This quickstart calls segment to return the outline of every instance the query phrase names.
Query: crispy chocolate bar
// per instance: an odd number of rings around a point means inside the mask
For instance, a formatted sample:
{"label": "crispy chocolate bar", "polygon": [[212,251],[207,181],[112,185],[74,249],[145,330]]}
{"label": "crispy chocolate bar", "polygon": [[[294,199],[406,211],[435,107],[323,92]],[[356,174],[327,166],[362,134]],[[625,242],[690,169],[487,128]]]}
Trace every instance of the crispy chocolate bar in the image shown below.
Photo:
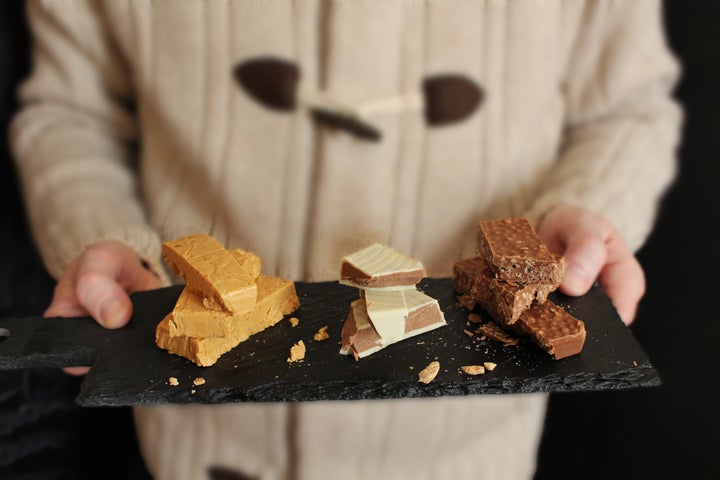
{"label": "crispy chocolate bar", "polygon": [[529,308],[535,299],[540,303],[545,302],[549,293],[553,291],[558,287],[559,283],[550,284],[532,283],[521,285],[514,285],[502,281],[496,278],[483,258],[478,256],[455,262],[453,274],[453,282],[455,290],[461,294],[460,300],[463,306],[471,310],[478,304],[498,323],[504,325],[510,325],[516,322],[522,313]]}
{"label": "crispy chocolate bar", "polygon": [[562,278],[562,272],[556,257],[551,254],[527,219],[519,217],[508,219],[478,222],[477,246],[478,252],[486,261],[498,279],[511,283],[521,285],[532,283],[559,284]]}
{"label": "crispy chocolate bar", "polygon": [[541,305],[536,304],[522,314],[518,321],[512,326],[513,330],[523,335],[527,335],[535,343],[557,360],[580,353],[584,345],[586,334],[584,323],[568,313],[562,308],[548,301]]}

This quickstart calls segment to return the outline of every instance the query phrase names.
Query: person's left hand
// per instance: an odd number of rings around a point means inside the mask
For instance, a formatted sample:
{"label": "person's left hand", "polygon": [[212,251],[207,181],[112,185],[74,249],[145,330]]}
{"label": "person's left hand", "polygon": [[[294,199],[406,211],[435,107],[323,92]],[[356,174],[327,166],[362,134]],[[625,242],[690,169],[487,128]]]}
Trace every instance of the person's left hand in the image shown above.
{"label": "person's left hand", "polygon": [[[130,292],[155,289],[163,286],[157,276],[142,265],[140,258],[128,245],[117,241],[102,241],[89,247],[76,259],[69,263],[57,283],[51,303],[44,313],[45,317],[73,317],[90,315],[103,327],[113,329],[123,327],[130,319],[133,307],[129,297]],[[75,375],[82,375],[88,372],[88,367],[70,367],[63,369],[68,373]]]}
{"label": "person's left hand", "polygon": [[610,298],[624,323],[629,326],[634,320],[639,302],[645,292],[646,285],[644,272],[640,264],[616,228],[606,219],[583,208],[560,204],[546,214],[538,227],[538,233],[551,251],[565,256],[567,269],[559,290],[567,295],[576,296],[585,294],[597,280]]}

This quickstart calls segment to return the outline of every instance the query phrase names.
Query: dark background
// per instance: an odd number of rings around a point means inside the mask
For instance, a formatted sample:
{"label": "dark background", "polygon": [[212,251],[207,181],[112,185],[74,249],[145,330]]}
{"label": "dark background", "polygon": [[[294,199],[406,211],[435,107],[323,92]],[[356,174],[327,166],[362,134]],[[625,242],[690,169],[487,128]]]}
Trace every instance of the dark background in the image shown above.
{"label": "dark background", "polygon": [[[683,77],[675,94],[685,110],[686,119],[679,156],[679,177],[664,199],[655,231],[638,256],[647,273],[648,289],[632,331],[660,373],[664,384],[659,388],[593,393],[551,394],[545,433],[541,445],[536,480],[564,478],[603,479],[671,478],[720,479],[720,463],[717,450],[720,445],[720,414],[714,381],[719,378],[715,357],[720,348],[720,327],[713,279],[720,264],[717,254],[720,244],[720,160],[720,1],[665,0],[664,5],[669,43],[683,65]],[[141,479],[148,476],[140,460],[129,408],[99,408],[81,409],[73,404],[80,380],[51,369],[20,371],[0,371],[0,479],[102,478],[107,479]],[[23,22],[22,1],[0,1],[0,167],[0,316],[41,314],[51,295],[53,283],[41,265],[27,230],[6,138],[7,125],[15,107],[15,87],[28,68],[27,30]]]}

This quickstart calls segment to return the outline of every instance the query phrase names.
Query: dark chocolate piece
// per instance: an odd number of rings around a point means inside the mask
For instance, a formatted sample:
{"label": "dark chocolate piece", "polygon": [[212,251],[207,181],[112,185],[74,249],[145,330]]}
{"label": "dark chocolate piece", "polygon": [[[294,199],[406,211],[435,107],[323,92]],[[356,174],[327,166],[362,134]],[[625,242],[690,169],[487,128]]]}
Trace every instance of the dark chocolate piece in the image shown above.
{"label": "dark chocolate piece", "polygon": [[481,334],[491,339],[502,343],[507,346],[514,346],[519,343],[519,339],[511,335],[497,324],[493,322],[489,322],[479,326],[475,331],[476,334]]}
{"label": "dark chocolate piece", "polygon": [[478,223],[477,246],[479,255],[484,258],[497,278],[510,283],[522,285],[530,283],[559,284],[562,278],[562,270],[556,258],[549,251],[527,219],[519,217],[509,219],[486,221]]}

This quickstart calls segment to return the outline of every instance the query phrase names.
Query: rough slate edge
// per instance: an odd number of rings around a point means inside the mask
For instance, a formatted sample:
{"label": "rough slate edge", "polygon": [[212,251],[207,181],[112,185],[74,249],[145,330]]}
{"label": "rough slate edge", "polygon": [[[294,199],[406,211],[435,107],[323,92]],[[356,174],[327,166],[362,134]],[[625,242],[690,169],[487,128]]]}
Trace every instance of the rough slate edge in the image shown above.
{"label": "rough slate edge", "polygon": [[[440,301],[452,325],[390,347],[358,362],[337,355],[337,345],[333,345],[330,362],[338,367],[344,365],[347,377],[341,381],[327,381],[322,378],[322,370],[314,369],[319,378],[280,378],[275,382],[249,386],[213,386],[213,372],[232,375],[228,364],[244,360],[234,351],[227,354],[217,364],[226,363],[223,368],[201,369],[178,357],[169,356],[176,367],[169,372],[181,377],[181,387],[167,387],[167,377],[160,375],[139,393],[120,389],[105,391],[97,386],[82,389],[77,401],[83,405],[123,405],[128,404],[257,402],[372,399],[377,398],[428,397],[455,395],[620,389],[660,385],[659,376],[619,318],[600,328],[590,326],[585,352],[605,334],[604,330],[624,333],[615,349],[624,349],[637,365],[617,365],[604,365],[600,372],[571,372],[584,362],[582,356],[556,361],[550,360],[547,354],[530,344],[520,347],[501,347],[489,340],[475,343],[491,353],[487,358],[479,359],[474,355],[475,363],[494,359],[502,351],[511,351],[518,375],[501,377],[503,370],[507,370],[500,359],[498,369],[485,375],[473,377],[448,370],[448,364],[455,370],[465,361],[449,362],[441,357],[441,372],[433,383],[424,385],[417,382],[417,372],[426,365],[417,361],[423,355],[413,355],[414,371],[404,371],[399,377],[379,379],[367,374],[377,362],[386,371],[388,355],[403,359],[402,350],[418,350],[415,341],[444,341],[440,333],[452,328],[463,330],[467,312],[458,305],[448,279],[441,281],[426,281],[420,287]],[[289,372],[300,371],[313,361],[313,351],[309,344],[307,364],[282,365],[290,344],[287,339],[308,338],[327,318],[305,326],[302,335],[285,324],[256,336],[256,346],[267,349],[270,358],[280,358],[280,367]],[[327,315],[344,320],[351,300],[356,297],[356,291],[342,294],[333,283],[326,285],[327,299],[316,295],[310,300],[305,293],[306,285],[298,284],[298,290],[305,309],[319,303]],[[598,286],[581,300],[555,295],[554,299],[573,313],[584,305],[593,305],[614,310]],[[188,383],[195,376],[202,376],[208,380],[206,385],[194,387]],[[286,336],[284,345],[272,338],[276,333]],[[533,363],[555,372],[543,375],[532,370],[543,370]],[[352,376],[364,371],[364,377],[354,381]],[[296,312],[303,327],[303,310]],[[333,326],[341,329],[341,321]],[[614,352],[611,348],[607,353],[612,357]],[[427,362],[431,361],[431,355],[426,355]],[[126,372],[132,378],[134,372]],[[262,336],[271,337],[261,341]]]}

